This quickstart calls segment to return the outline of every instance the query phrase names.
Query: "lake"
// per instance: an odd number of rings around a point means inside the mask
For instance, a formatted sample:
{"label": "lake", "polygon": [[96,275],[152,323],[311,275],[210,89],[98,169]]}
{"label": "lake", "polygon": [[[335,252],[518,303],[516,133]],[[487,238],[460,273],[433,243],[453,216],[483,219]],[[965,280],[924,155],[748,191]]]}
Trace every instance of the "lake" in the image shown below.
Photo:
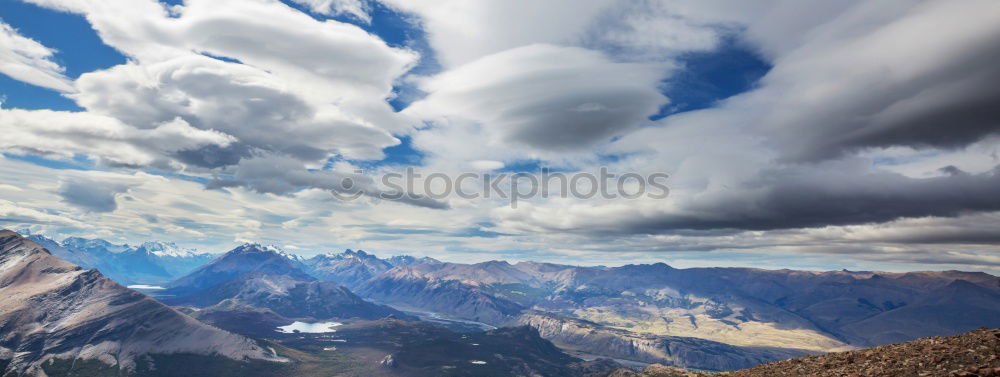
{"label": "lake", "polygon": [[334,322],[318,322],[312,323],[296,321],[289,325],[277,327],[279,332],[288,333],[293,333],[297,330],[302,333],[316,333],[335,332],[334,327],[342,325],[342,323]]}

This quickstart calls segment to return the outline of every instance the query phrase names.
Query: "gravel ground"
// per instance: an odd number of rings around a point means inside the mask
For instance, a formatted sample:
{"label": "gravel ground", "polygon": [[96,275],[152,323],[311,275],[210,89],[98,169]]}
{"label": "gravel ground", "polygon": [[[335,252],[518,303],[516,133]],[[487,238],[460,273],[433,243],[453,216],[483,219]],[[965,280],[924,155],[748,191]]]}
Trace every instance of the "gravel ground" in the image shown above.
{"label": "gravel ground", "polygon": [[823,377],[1000,377],[1000,329],[979,329],[961,335],[945,337],[931,337],[908,342],[855,351],[832,353],[763,364],[753,368],[715,375],[697,374],[654,364],[641,372],[632,372],[621,369],[602,376],[628,377]]}

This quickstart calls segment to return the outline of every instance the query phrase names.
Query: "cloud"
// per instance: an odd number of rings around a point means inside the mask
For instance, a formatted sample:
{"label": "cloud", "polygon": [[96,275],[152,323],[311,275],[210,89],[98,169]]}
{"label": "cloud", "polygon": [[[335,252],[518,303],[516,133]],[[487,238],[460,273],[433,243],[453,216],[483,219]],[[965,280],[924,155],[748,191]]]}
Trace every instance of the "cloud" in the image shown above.
{"label": "cloud", "polygon": [[616,2],[608,0],[507,1],[499,0],[470,1],[456,0],[437,1],[433,3],[417,0],[383,0],[382,2],[396,9],[417,15],[420,19],[438,59],[445,67],[456,67],[502,51],[536,43],[555,44],[572,44],[595,16]]}
{"label": "cloud", "polygon": [[1000,199],[995,194],[1000,188],[1000,168],[988,173],[916,179],[890,173],[864,171],[856,168],[839,166],[823,169],[804,167],[766,170],[758,177],[745,182],[740,186],[705,191],[681,197],[675,196],[670,203],[656,203],[650,200],[607,204],[583,203],[554,207],[530,207],[498,211],[500,228],[539,231],[558,231],[580,233],[629,234],[655,234],[689,230],[700,231],[724,230],[759,231],[864,224],[883,223],[903,218],[933,217],[955,217],[970,213],[1000,211]]}
{"label": "cloud", "polygon": [[368,13],[368,7],[364,0],[293,0],[297,3],[308,6],[312,12],[327,15],[337,15],[348,14],[366,23],[371,23],[371,17]]}
{"label": "cloud", "polygon": [[[996,171],[988,168],[975,173],[941,176],[940,172],[920,178],[893,173],[880,161],[893,158],[887,148],[902,145],[923,152],[906,156],[914,165],[922,161],[935,161],[934,172],[956,158],[938,158],[943,147],[982,157],[996,166],[995,147],[973,149],[972,143],[987,138],[1000,123],[1000,117],[986,111],[952,114],[931,123],[932,114],[960,100],[967,105],[982,103],[970,97],[992,92],[994,66],[986,66],[1000,35],[993,19],[997,12],[981,15],[996,4],[973,2],[980,8],[949,3],[922,3],[900,12],[898,8],[864,4],[839,10],[843,16],[823,19],[822,25],[784,25],[786,31],[799,27],[800,34],[785,35],[765,33],[750,19],[745,37],[765,49],[775,65],[756,90],[728,99],[715,108],[674,115],[614,140],[605,151],[626,157],[616,163],[617,170],[662,171],[671,173],[673,197],[666,202],[634,201],[541,204],[517,210],[497,209],[500,231],[635,234],[670,234],[679,230],[711,233],[721,230],[770,231],[856,224],[883,223],[903,218],[950,217],[999,209],[992,193],[1000,187]],[[955,33],[942,33],[928,25],[963,24]],[[767,11],[781,13],[786,9],[778,7]],[[864,149],[864,158],[851,156]],[[928,43],[908,43],[918,38]],[[909,114],[897,118],[888,114]],[[978,122],[965,122],[975,116]]]}
{"label": "cloud", "polygon": [[[793,5],[789,2],[769,1],[746,4],[721,1],[603,0],[552,0],[543,2],[523,0],[485,0],[479,1],[445,0],[432,3],[416,0],[380,0],[390,7],[413,14],[420,20],[439,61],[447,68],[453,68],[499,52],[532,44],[546,44],[582,47],[601,51],[626,61],[665,61],[685,53],[710,50],[716,47],[721,39],[742,30],[749,23],[771,9]],[[836,6],[810,4],[799,8],[808,12],[797,12],[797,18],[809,12],[813,16],[827,17],[831,12],[823,12]],[[788,18],[769,22],[789,24]],[[780,34],[781,38],[788,38],[789,34]]]}
{"label": "cloud", "polygon": [[321,189],[329,192],[343,200],[354,200],[364,197],[390,200],[419,207],[434,209],[446,209],[450,208],[447,202],[423,196],[409,195],[382,195],[391,193],[384,190],[370,177],[353,171],[333,170],[306,170],[300,161],[285,157],[272,155],[242,160],[234,178],[216,179],[209,184],[208,188],[244,187],[259,193],[282,195],[288,195],[304,187]]}
{"label": "cloud", "polygon": [[235,139],[218,131],[195,129],[181,119],[168,120],[145,129],[133,128],[112,117],[83,112],[73,112],[41,110],[0,109],[0,133],[5,135],[0,141],[0,149],[13,153],[32,154],[68,158],[78,154],[85,154],[113,165],[136,166],[169,166],[168,156],[173,153],[210,146],[226,147]]}
{"label": "cloud", "polygon": [[[769,147],[781,151],[787,160],[812,161],[835,158],[868,149],[894,146],[957,149],[997,132],[999,114],[994,109],[1000,93],[993,83],[1000,74],[994,63],[999,53],[996,3],[987,1],[921,3],[908,0],[881,4],[851,1],[818,4],[775,1],[746,5],[709,1],[631,1],[612,5],[599,1],[582,1],[564,7],[488,1],[437,7],[401,0],[386,0],[390,4],[419,16],[430,34],[432,45],[449,68],[456,68],[499,52],[534,43],[573,45],[601,51],[619,61],[670,60],[684,53],[717,49],[720,38],[732,38],[759,51],[774,67],[753,95],[742,96],[747,109],[741,122],[772,142]],[[515,32],[491,23],[491,18],[516,21]],[[943,33],[934,25],[961,25]],[[565,14],[553,14],[566,8],[574,8]],[[530,10],[531,17],[514,16]],[[495,17],[510,12],[512,17]]]}
{"label": "cloud", "polygon": [[64,75],[64,68],[52,60],[55,50],[49,48],[34,40],[22,36],[13,28],[0,20],[0,72],[16,80],[62,92],[73,92],[72,81]]}
{"label": "cloud", "polygon": [[851,227],[847,233],[835,236],[841,239],[861,243],[878,243],[912,245],[916,244],[933,246],[938,245],[1000,245],[1000,212],[987,212],[961,216],[956,218],[928,217],[898,220],[879,227]]}
{"label": "cloud", "polygon": [[[717,48],[722,38],[736,34],[741,24],[732,13],[717,8],[712,1],[652,1],[634,0],[616,3],[614,7],[603,9],[584,30],[579,40],[582,45],[603,51],[613,52],[620,59],[626,59],[634,61],[660,61],[669,60],[685,53],[709,51]],[[729,3],[726,7],[739,9],[738,12],[754,12],[744,5]]]}
{"label": "cloud", "polygon": [[[715,251],[725,257],[746,253],[739,263],[801,266],[884,265],[996,266],[997,183],[996,102],[998,20],[995,2],[847,1],[830,2],[770,1],[756,2],[625,0],[485,1],[382,1],[417,18],[432,49],[425,58],[439,61],[442,71],[427,77],[406,76],[420,57],[410,49],[393,47],[358,26],[321,18],[326,15],[348,16],[367,23],[370,2],[350,0],[299,0],[311,15],[276,0],[189,0],[177,6],[151,0],[28,0],[35,4],[84,15],[105,43],[128,56],[128,63],[80,76],[70,97],[87,111],[78,113],[16,110],[0,111],[0,147],[4,152],[66,158],[82,153],[100,161],[98,169],[123,166],[180,173],[186,176],[120,187],[110,183],[76,200],[91,205],[86,216],[102,231],[138,237],[165,233],[225,249],[233,238],[254,238],[318,248],[330,246],[422,251],[457,258],[568,258],[620,262],[602,254],[613,250],[644,261],[689,257],[681,251]],[[664,201],[526,200],[515,211],[491,200],[375,200],[384,189],[353,169],[384,166],[348,160],[379,160],[400,135],[410,136],[424,173],[548,166],[564,171],[668,172],[672,197]],[[675,114],[657,121],[646,120],[669,101],[659,93],[684,69],[685,54],[726,57],[733,45],[753,50],[773,68],[751,91],[718,101],[709,109]],[[91,172],[58,171],[12,159],[0,160],[6,179],[33,190],[3,190],[18,207],[44,214],[84,206],[58,195],[73,182],[106,182]],[[399,86],[416,85],[428,95],[399,114],[387,103]],[[61,75],[51,50],[34,49],[27,62]],[[360,193],[362,200],[339,203],[334,195]],[[492,234],[491,242],[458,234]],[[434,228],[439,232],[385,233]],[[488,224],[472,233],[468,224]],[[704,257],[703,263],[719,263],[718,257]]]}
{"label": "cloud", "polygon": [[114,212],[118,207],[117,199],[120,195],[127,192],[131,186],[121,183],[105,182],[79,178],[63,181],[58,189],[58,193],[66,203],[79,207],[89,212],[100,213]]}
{"label": "cloud", "polygon": [[0,200],[0,222],[16,224],[41,224],[71,226],[78,226],[82,224],[74,220],[63,216],[46,213],[34,209],[22,207],[12,202],[5,200]]}
{"label": "cloud", "polygon": [[630,129],[658,110],[667,100],[657,89],[657,83],[667,69],[660,64],[614,63],[598,52],[574,47],[561,47],[549,45],[531,45],[491,55],[422,81],[419,87],[429,94],[426,98],[412,104],[405,113],[424,119],[451,118],[471,120],[483,125],[486,134],[503,143],[525,145],[541,149],[569,150],[587,147]]}
{"label": "cloud", "polygon": [[[759,118],[750,118],[789,160],[812,161],[834,158],[865,149],[898,146],[926,149],[937,148],[958,149],[1000,131],[1000,113],[994,104],[1000,101],[1000,89],[991,83],[1000,80],[1000,70],[995,63],[1000,56],[1000,4],[987,1],[921,3],[903,10],[872,4],[861,5],[823,25],[808,42],[774,57],[774,68],[763,78],[759,92],[747,96],[747,100],[767,107]],[[955,25],[945,33],[937,25]],[[874,17],[883,22],[871,22]]]}
{"label": "cloud", "polygon": [[248,156],[246,149],[281,153],[303,160],[313,161],[322,160],[335,151],[353,158],[377,158],[382,156],[381,149],[399,142],[383,129],[329,114],[294,91],[289,91],[279,77],[253,67],[192,55],[150,65],[127,64],[104,71],[85,74],[78,80],[80,91],[74,98],[91,112],[107,115],[141,128],[165,119],[180,118],[201,129],[216,130],[234,136],[236,143],[227,150],[206,150],[215,157],[185,155],[185,162],[211,167],[235,164],[240,158]]}

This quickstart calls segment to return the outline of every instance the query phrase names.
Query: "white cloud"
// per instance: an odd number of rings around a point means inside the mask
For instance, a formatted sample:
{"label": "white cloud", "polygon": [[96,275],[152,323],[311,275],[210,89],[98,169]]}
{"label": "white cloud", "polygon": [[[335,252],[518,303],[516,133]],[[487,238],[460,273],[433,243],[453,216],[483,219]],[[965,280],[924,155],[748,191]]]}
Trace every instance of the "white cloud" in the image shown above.
{"label": "white cloud", "polygon": [[[83,74],[75,84],[79,90],[70,97],[87,111],[82,113],[30,112],[6,113],[0,123],[21,125],[30,129],[17,131],[23,140],[6,141],[5,150],[65,157],[85,152],[112,164],[137,166],[150,165],[204,175],[237,169],[241,160],[262,154],[287,156],[302,161],[301,166],[320,166],[331,156],[359,159],[382,159],[382,149],[400,143],[392,134],[406,134],[416,123],[395,112],[386,101],[392,96],[394,82],[414,65],[419,55],[407,49],[394,48],[355,25],[329,20],[323,22],[280,2],[271,0],[225,1],[193,0],[169,7],[157,1],[31,0],[34,4],[84,15],[105,43],[131,58],[126,64]],[[313,3],[337,12],[351,9],[350,2]],[[91,126],[70,130],[62,123],[70,118]],[[58,117],[56,124],[41,124]]]}
{"label": "white cloud", "polygon": [[36,41],[21,35],[9,25],[0,21],[0,72],[16,80],[22,81],[30,84],[63,92],[73,92],[72,81],[64,75],[64,68],[52,60],[55,50],[47,47]]}
{"label": "white cloud", "polygon": [[[141,128],[165,119],[180,118],[201,129],[217,130],[234,136],[239,147],[282,153],[309,161],[321,160],[335,152],[354,158],[378,158],[382,156],[381,148],[399,143],[388,131],[362,121],[357,122],[342,117],[337,108],[311,101],[273,74],[250,66],[225,62],[201,56],[191,55],[149,65],[127,64],[107,70],[85,74],[77,81],[80,92],[74,98],[91,112],[107,115]],[[203,158],[187,160],[191,164],[213,167],[234,164],[247,154],[245,150],[233,149],[216,158],[216,164]]]}
{"label": "white cloud", "polygon": [[[584,31],[580,41],[585,46],[615,53],[621,59],[640,61],[661,61],[671,59],[685,53],[709,51],[717,47],[724,36],[733,35],[741,26],[742,12],[752,13],[754,9],[745,9],[746,5],[729,2],[722,6],[711,0],[704,1],[624,1],[599,13]],[[757,2],[755,8],[766,4]]]}
{"label": "white cloud", "polygon": [[195,129],[180,119],[168,120],[145,129],[133,128],[114,118],[90,113],[40,110],[0,109],[0,131],[4,136],[0,141],[0,149],[13,153],[36,154],[60,158],[69,158],[77,154],[85,154],[113,165],[141,166],[158,165],[165,167],[169,166],[169,156],[176,152],[208,146],[225,147],[233,141],[232,137],[216,131]]}
{"label": "white cloud", "polygon": [[46,213],[30,208],[21,207],[15,203],[5,200],[0,200],[0,222],[8,224],[32,224],[61,225],[76,226],[81,224],[74,220],[63,216]]}
{"label": "white cloud", "polygon": [[450,118],[473,121],[481,124],[486,137],[495,144],[524,145],[541,149],[569,150],[587,147],[630,129],[657,111],[667,100],[658,90],[657,83],[665,75],[666,67],[660,64],[614,63],[598,52],[575,47],[561,47],[549,45],[530,45],[487,56],[420,82],[420,88],[428,93],[427,97],[411,105],[404,113],[425,119]]}

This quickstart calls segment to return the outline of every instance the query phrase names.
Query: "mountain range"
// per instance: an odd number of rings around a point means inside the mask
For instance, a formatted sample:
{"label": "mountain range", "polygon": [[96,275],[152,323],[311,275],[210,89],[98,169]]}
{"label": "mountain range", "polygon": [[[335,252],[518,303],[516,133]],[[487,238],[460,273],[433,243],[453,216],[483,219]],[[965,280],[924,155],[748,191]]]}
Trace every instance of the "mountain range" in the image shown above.
{"label": "mountain range", "polygon": [[137,246],[119,245],[100,239],[88,239],[77,237],[70,237],[59,242],[39,234],[31,234],[26,237],[65,260],[85,268],[96,268],[109,278],[126,285],[139,284],[156,285],[171,281],[214,259],[215,255],[182,248],[173,243],[154,241],[145,242]]}
{"label": "mountain range", "polygon": [[[1000,279],[989,274],[953,271],[896,273],[861,271],[829,271],[825,272],[739,268],[705,268],[675,269],[663,263],[614,267],[583,267],[542,263],[494,261],[474,264],[436,263],[397,266],[362,281],[346,281],[348,276],[339,276],[340,281],[368,299],[497,326],[546,323],[553,328],[540,328],[541,333],[562,346],[598,355],[627,358],[627,353],[565,332],[579,319],[624,339],[652,336],[698,338],[746,348],[780,350],[785,353],[838,351],[905,341],[927,336],[955,334],[982,326],[1000,327]],[[665,355],[653,360],[643,355],[639,359],[692,367],[706,367],[727,365],[703,360],[679,360]],[[564,319],[561,323],[528,319],[538,312]],[[659,351],[647,354],[670,355],[663,346]],[[736,359],[753,358],[752,353]]]}
{"label": "mountain range", "polygon": [[[249,376],[325,376],[334,375],[401,376],[479,375],[490,376],[580,376],[589,371],[622,366],[609,360],[586,362],[566,354],[527,325],[471,334],[456,333],[430,323],[395,317],[396,311],[379,320],[367,320],[355,317],[334,333],[273,333],[269,339],[253,339],[216,328],[106,278],[96,269],[85,269],[65,261],[34,242],[5,229],[0,232],[0,370],[4,376],[184,376],[188,377]],[[262,276],[295,279],[294,270],[286,270],[294,260],[272,248],[246,244],[193,274],[198,277],[225,271],[231,272],[249,258],[257,262],[250,272],[229,274],[235,278],[202,287],[210,290],[218,285],[245,284],[241,293],[255,291]],[[336,289],[336,293],[316,292],[314,297],[293,297],[292,301],[314,301],[319,305],[341,306],[340,310],[386,308],[363,302],[335,283],[319,283],[319,287]],[[321,302],[346,295],[352,298],[349,302]],[[179,279],[179,283],[214,279]],[[243,302],[252,305],[266,305],[269,299],[262,302]],[[238,295],[223,301],[246,299]],[[282,296],[270,288],[263,291]]]}
{"label": "mountain range", "polygon": [[172,305],[191,305],[217,318],[228,316],[245,317],[247,312],[269,311],[270,318],[284,318],[284,322],[291,323],[293,319],[311,320],[348,319],[354,318],[377,319],[389,316],[402,319],[417,319],[390,307],[374,304],[361,299],[346,288],[334,282],[320,281],[303,271],[301,260],[274,247],[257,244],[244,244],[230,251],[190,273],[168,284],[167,289],[160,293],[162,301]]}
{"label": "mountain range", "polygon": [[[255,338],[282,339],[276,328],[298,321],[335,321],[376,331],[360,323],[389,319],[404,327],[418,319],[468,333],[489,329],[525,326],[571,355],[586,359],[605,357],[629,362],[656,363],[700,370],[727,371],[815,353],[834,352],[907,341],[922,337],[955,334],[983,326],[1000,327],[1000,278],[984,273],[952,271],[896,273],[865,271],[806,271],[741,268],[674,268],[663,263],[609,267],[586,267],[546,263],[491,261],[469,265],[408,256],[381,258],[358,249],[303,258],[272,246],[247,243],[189,270],[164,268],[166,258],[192,258],[200,254],[160,243],[147,243],[137,247],[71,237],[60,243],[32,234],[39,243],[71,261],[100,266],[115,273],[131,266],[161,266],[162,276],[174,276],[154,297],[190,316],[217,327]],[[136,270],[126,280],[141,276]]]}

